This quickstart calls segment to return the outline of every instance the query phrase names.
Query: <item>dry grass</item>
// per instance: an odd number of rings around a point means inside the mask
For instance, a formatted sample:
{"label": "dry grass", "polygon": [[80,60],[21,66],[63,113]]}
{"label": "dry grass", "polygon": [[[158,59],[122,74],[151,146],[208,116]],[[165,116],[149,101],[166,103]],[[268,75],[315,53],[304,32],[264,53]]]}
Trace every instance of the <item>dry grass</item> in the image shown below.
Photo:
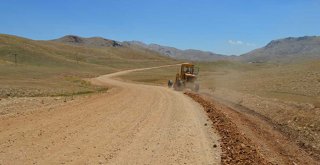
{"label": "dry grass", "polygon": [[275,98],[280,100],[297,102],[302,103],[306,103],[318,104],[320,93],[320,84],[319,80],[320,74],[320,61],[314,61],[310,62],[304,62],[286,65],[277,65],[249,64],[247,66],[236,69],[225,67],[215,68],[214,70],[204,71],[202,74],[203,79],[201,79],[204,87],[209,88],[221,88],[230,89],[244,93],[247,93],[268,98]]}
{"label": "dry grass", "polygon": [[160,68],[142,71],[139,71],[124,75],[119,76],[121,79],[133,81],[141,83],[154,84],[164,86],[168,85],[167,84],[168,80],[174,80],[175,78],[175,74],[179,68],[179,66],[172,66],[170,67]]}

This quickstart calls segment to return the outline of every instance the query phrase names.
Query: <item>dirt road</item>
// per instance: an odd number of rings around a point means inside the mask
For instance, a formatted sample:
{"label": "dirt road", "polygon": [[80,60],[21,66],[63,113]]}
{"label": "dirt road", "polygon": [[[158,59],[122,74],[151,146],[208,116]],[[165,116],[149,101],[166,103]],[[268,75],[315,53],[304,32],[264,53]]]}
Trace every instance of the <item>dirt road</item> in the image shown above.
{"label": "dirt road", "polygon": [[[116,80],[110,77],[128,73],[131,71],[124,71],[99,77],[91,81],[97,84],[113,86],[111,90],[106,93],[91,97],[80,102],[74,102],[49,110],[41,110],[12,116],[0,117],[0,164],[186,164],[220,164],[220,149],[217,135],[212,132],[211,125],[201,106],[188,97],[182,94],[163,87],[137,84]],[[215,143],[218,147],[212,147]]]}

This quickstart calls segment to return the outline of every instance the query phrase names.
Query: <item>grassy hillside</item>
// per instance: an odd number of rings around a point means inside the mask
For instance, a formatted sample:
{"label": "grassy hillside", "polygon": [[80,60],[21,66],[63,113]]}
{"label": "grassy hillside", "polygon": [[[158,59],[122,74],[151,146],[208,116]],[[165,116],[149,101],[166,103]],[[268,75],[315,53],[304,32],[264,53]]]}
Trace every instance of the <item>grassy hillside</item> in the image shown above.
{"label": "grassy hillside", "polygon": [[154,66],[175,63],[176,61],[160,55],[149,50],[126,47],[103,47],[97,48],[82,46],[75,46],[49,41],[36,41],[24,38],[8,35],[0,34],[0,97],[11,96],[24,96],[61,95],[74,93],[95,91],[95,88],[81,79],[126,69]]}

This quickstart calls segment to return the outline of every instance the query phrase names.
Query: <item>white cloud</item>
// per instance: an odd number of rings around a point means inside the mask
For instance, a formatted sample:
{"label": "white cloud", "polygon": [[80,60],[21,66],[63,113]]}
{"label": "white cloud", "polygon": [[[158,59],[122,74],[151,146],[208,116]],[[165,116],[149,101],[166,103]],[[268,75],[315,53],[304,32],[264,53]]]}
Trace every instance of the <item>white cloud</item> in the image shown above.
{"label": "white cloud", "polygon": [[255,44],[246,42],[239,40],[228,40],[228,43],[232,45],[240,45],[251,46],[255,46]]}
{"label": "white cloud", "polygon": [[243,44],[243,42],[239,40],[228,40],[228,43],[234,45],[239,45]]}

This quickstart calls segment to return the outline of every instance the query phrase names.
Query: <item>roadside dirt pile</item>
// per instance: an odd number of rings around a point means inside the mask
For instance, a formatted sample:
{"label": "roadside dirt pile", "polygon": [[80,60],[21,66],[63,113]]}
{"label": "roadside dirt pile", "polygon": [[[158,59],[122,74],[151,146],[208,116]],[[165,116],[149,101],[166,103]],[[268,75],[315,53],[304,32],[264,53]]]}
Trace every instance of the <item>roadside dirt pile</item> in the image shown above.
{"label": "roadside dirt pile", "polygon": [[320,108],[313,105],[309,103],[300,103],[291,101],[285,101],[280,99],[270,98],[261,97],[256,95],[243,93],[227,89],[217,89],[214,93],[210,93],[217,102],[221,102],[224,104],[241,113],[250,114],[254,116],[259,116],[262,120],[266,121],[280,132],[282,133],[306,151],[310,155],[320,161],[320,122],[319,118],[320,112]]}
{"label": "roadside dirt pile", "polygon": [[261,165],[266,164],[272,164],[264,159],[253,144],[252,144],[250,139],[246,138],[244,135],[239,132],[236,125],[232,121],[213,105],[213,103],[202,98],[199,95],[188,92],[184,93],[189,96],[204,107],[204,109],[208,114],[209,117],[212,121],[215,128],[221,136],[221,146],[222,150],[221,161],[222,164],[257,164]]}

